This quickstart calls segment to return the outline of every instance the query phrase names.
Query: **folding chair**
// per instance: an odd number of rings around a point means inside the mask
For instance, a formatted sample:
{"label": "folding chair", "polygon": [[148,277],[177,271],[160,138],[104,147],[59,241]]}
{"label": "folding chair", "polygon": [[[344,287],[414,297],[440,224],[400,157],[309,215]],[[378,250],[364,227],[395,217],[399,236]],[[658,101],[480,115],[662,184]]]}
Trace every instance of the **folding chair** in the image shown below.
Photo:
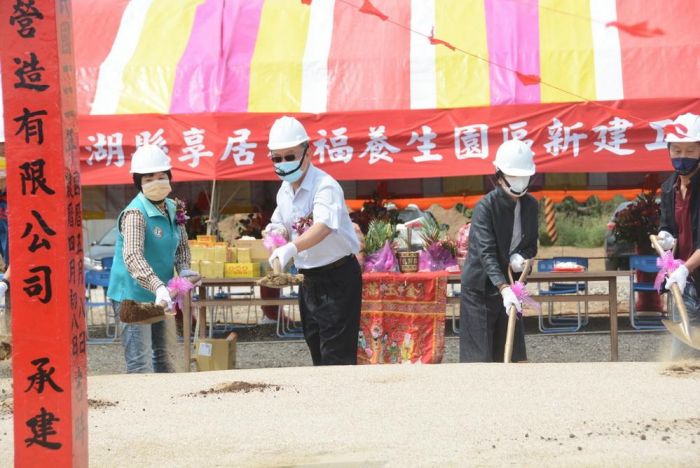
{"label": "folding chair", "polygon": [[[276,333],[279,338],[289,338],[293,339],[298,338],[303,338],[303,331],[301,326],[297,325],[293,319],[294,315],[295,306],[292,306],[288,317],[284,310],[284,306],[279,306],[278,309],[276,325]],[[288,288],[283,288],[281,291],[280,298],[284,299],[297,298],[300,296],[298,290],[293,286],[289,288],[289,292],[284,291]]]}
{"label": "folding chair", "polygon": [[[88,328],[88,339],[93,342],[101,342],[112,341],[117,340],[119,324],[110,300],[107,297],[107,290],[109,283],[110,271],[90,270],[85,273],[86,301],[86,316]],[[106,339],[99,339],[90,337],[89,329],[89,325],[95,325],[94,314],[94,308],[101,308],[104,310],[105,323],[104,321]],[[93,300],[93,292],[99,294],[98,290],[102,290],[102,300]],[[114,327],[113,333],[109,333],[112,326]]]}
{"label": "folding chair", "polygon": [[112,269],[111,268],[113,263],[113,257],[104,257],[100,259],[100,262],[103,270],[107,271]]}
{"label": "folding chair", "polygon": [[[577,312],[576,317],[554,317],[553,310],[554,306],[554,302],[548,302],[548,321],[551,326],[545,326],[543,313],[541,309],[538,314],[538,322],[539,330],[543,333],[554,333],[575,332],[579,330],[588,323],[588,303],[585,301],[584,314],[582,317],[580,301],[577,304]],[[546,289],[538,288],[538,294],[545,296],[568,295],[577,294],[581,292],[587,293],[587,284],[583,282],[570,283],[549,283]],[[538,272],[548,272],[552,271],[556,263],[567,262],[573,262],[586,268],[588,267],[588,259],[580,257],[553,257],[555,258],[539,260],[537,266]]]}
{"label": "folding chair", "polygon": [[[454,334],[459,335],[460,330],[456,323],[460,312],[460,304],[448,304],[451,314],[452,330]],[[448,285],[448,289],[447,293],[448,297],[461,297],[461,289],[458,284],[450,283]]]}
{"label": "folding chair", "polygon": [[[636,282],[631,279],[630,292],[630,303],[629,312],[630,323],[632,327],[638,330],[663,330],[665,328],[661,321],[663,314],[653,315],[646,315],[642,318],[636,310],[635,292],[656,292],[653,282]],[[650,273],[656,273],[660,270],[656,263],[658,257],[654,255],[633,255],[629,257],[630,263],[630,270],[639,271]]]}

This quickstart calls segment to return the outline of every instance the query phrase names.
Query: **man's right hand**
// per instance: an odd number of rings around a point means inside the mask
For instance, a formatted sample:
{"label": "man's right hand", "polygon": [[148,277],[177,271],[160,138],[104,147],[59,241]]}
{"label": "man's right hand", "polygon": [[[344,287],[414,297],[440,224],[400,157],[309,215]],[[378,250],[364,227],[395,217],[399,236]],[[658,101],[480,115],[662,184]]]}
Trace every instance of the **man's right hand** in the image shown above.
{"label": "man's right hand", "polygon": [[156,296],[155,303],[158,305],[164,306],[165,310],[173,310],[173,304],[171,296],[169,291],[167,287],[162,285],[157,288],[156,292]]}
{"label": "man's right hand", "polygon": [[664,251],[668,251],[673,249],[675,245],[676,241],[674,237],[668,232],[663,230],[658,233],[657,237],[659,245]]}
{"label": "man's right hand", "polygon": [[522,305],[515,294],[510,286],[503,288],[500,292],[503,299],[503,304],[505,308],[506,314],[510,315],[511,310],[511,306],[515,306],[517,312],[520,313],[522,312]]}

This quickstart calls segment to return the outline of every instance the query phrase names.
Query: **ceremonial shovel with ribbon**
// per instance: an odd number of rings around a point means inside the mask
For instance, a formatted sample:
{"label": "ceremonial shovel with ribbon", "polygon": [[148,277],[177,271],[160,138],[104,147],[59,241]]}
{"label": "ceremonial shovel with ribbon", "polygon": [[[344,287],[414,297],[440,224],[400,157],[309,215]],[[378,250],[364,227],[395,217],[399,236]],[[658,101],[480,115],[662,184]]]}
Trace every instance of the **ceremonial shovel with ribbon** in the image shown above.
{"label": "ceremonial shovel with ribbon", "polygon": [[[539,311],[540,306],[529,294],[526,289],[526,282],[527,278],[531,272],[534,263],[533,259],[527,259],[524,264],[522,273],[518,281],[514,281],[512,269],[509,266],[508,273],[511,288],[514,293],[523,306],[527,305]],[[512,357],[514,334],[516,319],[520,317],[522,313],[518,312],[513,304],[509,312],[506,340],[504,354],[504,363],[512,363]]]}
{"label": "ceremonial shovel with ribbon", "polygon": [[[661,321],[669,331],[673,335],[687,345],[696,349],[700,349],[700,328],[691,326],[689,320],[685,304],[682,297],[682,292],[678,284],[673,283],[670,288],[674,301],[679,312],[681,322],[677,323],[667,319]],[[660,270],[655,282],[655,287],[659,290],[661,283],[666,275],[671,273],[684,262],[674,259],[671,252],[665,252],[658,242],[657,235],[649,235],[652,245],[660,257],[657,261]]]}

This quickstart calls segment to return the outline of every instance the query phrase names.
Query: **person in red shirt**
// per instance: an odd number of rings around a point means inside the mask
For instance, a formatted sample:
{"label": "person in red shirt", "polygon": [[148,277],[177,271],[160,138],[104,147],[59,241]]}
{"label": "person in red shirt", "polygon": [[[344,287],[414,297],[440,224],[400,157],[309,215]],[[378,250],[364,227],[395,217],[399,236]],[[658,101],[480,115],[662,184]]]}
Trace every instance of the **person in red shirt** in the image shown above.
{"label": "person in red shirt", "polygon": [[[691,326],[700,328],[700,303],[698,296],[700,281],[700,211],[700,115],[686,113],[678,117],[667,129],[666,140],[668,144],[670,160],[676,172],[662,184],[660,231],[658,235],[660,245],[665,250],[672,250],[675,246],[675,257],[680,259],[685,263],[670,274],[666,282],[667,290],[674,282],[680,287],[687,310]],[[672,359],[691,358],[700,358],[700,351],[686,345],[673,337],[672,350]],[[673,320],[678,321],[679,315],[675,305],[672,309]]]}

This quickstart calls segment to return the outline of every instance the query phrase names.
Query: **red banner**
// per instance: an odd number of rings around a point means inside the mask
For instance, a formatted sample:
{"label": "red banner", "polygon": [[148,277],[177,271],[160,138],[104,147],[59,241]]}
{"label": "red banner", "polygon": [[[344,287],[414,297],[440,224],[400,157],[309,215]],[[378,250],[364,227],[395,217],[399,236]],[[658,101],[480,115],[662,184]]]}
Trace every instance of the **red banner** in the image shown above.
{"label": "red banner", "polygon": [[[382,111],[296,115],[304,123],[312,141],[310,152],[315,164],[341,180],[441,177],[491,174],[496,150],[504,140],[516,138],[527,141],[535,151],[538,172],[637,172],[670,170],[664,139],[664,127],[678,115],[687,112],[700,113],[700,98],[690,99],[631,100],[607,102],[522,105],[433,110]],[[213,180],[275,180],[266,145],[269,128],[279,114],[214,114],[85,116],[79,119],[83,183],[87,185],[130,183],[129,164],[134,148],[146,142],[160,144],[172,158],[175,181]]]}
{"label": "red banner", "polygon": [[10,282],[12,315],[14,424],[15,466],[87,466],[87,371],[81,215],[81,190],[76,123],[76,108],[70,1],[37,0],[29,2],[0,1],[0,41],[3,45],[2,60],[6,138],[11,275]]}
{"label": "red banner", "polygon": [[444,338],[447,274],[443,272],[406,274],[390,273],[363,273],[362,310],[358,343],[358,364],[409,363],[441,363],[444,353]]}

